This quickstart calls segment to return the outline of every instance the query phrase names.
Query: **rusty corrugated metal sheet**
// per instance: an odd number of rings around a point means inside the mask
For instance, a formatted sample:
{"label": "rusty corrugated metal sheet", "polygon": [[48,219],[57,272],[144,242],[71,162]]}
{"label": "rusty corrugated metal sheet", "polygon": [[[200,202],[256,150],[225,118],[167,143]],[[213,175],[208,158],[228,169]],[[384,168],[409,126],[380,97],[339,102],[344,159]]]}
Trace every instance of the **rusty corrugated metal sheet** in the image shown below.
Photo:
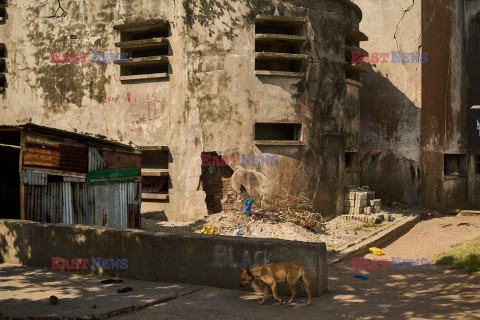
{"label": "rusty corrugated metal sheet", "polygon": [[83,147],[73,146],[62,144],[32,142],[27,141],[24,150],[23,165],[28,167],[47,168],[82,173],[87,173],[88,169],[88,147]]}
{"label": "rusty corrugated metal sheet", "polygon": [[41,185],[46,186],[47,184],[47,178],[48,174],[45,172],[30,170],[23,170],[22,174],[23,182],[26,185]]}
{"label": "rusty corrugated metal sheet", "polygon": [[48,182],[47,185],[35,185],[25,184],[26,214],[26,219],[40,222],[93,225],[103,225],[122,228],[140,228],[140,182],[126,182],[110,184],[89,186],[83,182]]}
{"label": "rusty corrugated metal sheet", "polygon": [[88,166],[88,171],[98,170],[102,170],[107,168],[105,160],[103,158],[96,148],[90,147],[88,153],[89,153]]}
{"label": "rusty corrugated metal sheet", "polygon": [[134,225],[130,225],[129,216],[129,192],[138,182],[124,182],[120,183],[89,186],[89,201],[90,207],[94,207],[95,225],[104,225],[112,227],[118,227],[123,228],[134,227]]}

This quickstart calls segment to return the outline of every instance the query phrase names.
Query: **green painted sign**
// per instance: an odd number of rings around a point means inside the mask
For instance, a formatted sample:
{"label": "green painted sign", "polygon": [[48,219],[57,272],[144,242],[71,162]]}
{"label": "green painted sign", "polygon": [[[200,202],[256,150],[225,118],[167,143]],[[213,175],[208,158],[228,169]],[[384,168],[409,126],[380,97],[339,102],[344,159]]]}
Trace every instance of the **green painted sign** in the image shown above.
{"label": "green painted sign", "polygon": [[87,175],[87,185],[98,185],[115,183],[124,182],[137,181],[141,181],[141,178],[138,173],[139,171],[138,167],[132,167],[128,168],[111,169],[101,170],[97,170],[89,171]]}

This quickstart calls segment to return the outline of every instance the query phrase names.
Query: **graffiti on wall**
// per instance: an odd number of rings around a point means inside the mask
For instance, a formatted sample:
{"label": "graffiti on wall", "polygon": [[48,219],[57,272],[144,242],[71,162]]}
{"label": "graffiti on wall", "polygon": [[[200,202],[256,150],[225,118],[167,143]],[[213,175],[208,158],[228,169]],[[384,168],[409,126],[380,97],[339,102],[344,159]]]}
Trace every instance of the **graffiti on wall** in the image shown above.
{"label": "graffiti on wall", "polygon": [[144,127],[149,125],[152,122],[161,118],[165,111],[165,101],[160,99],[154,94],[147,94],[146,101],[146,106],[144,115],[137,118],[131,121],[130,122],[131,128],[128,130],[132,133],[143,133]]}
{"label": "graffiti on wall", "polygon": [[136,98],[133,98],[131,93],[129,92],[125,93],[127,94],[118,94],[114,96],[104,96],[102,102],[105,103],[111,103],[126,102],[130,103],[132,102],[136,102]]}
{"label": "graffiti on wall", "polygon": [[253,251],[245,250],[240,254],[235,254],[234,256],[233,247],[221,244],[217,244],[214,248],[213,267],[220,267],[245,268],[258,266],[270,263],[272,254],[267,252],[263,250],[259,250]]}

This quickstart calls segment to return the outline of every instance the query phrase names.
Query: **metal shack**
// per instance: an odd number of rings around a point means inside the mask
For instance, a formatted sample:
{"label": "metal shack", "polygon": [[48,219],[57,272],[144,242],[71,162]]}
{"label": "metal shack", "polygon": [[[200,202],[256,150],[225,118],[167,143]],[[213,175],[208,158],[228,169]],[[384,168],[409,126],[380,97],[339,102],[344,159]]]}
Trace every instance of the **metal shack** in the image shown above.
{"label": "metal shack", "polygon": [[93,136],[31,124],[15,126],[0,126],[0,219],[14,219],[31,220],[39,222],[96,225],[127,228],[140,228],[141,188],[141,151],[127,145]]}

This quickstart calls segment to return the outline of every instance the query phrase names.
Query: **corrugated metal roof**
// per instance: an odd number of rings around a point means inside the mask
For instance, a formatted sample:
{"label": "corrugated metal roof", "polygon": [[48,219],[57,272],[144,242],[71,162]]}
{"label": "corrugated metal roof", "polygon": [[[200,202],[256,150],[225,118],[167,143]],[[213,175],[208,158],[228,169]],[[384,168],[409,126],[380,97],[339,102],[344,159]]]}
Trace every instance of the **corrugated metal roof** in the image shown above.
{"label": "corrugated metal roof", "polygon": [[24,123],[26,124],[14,125],[0,125],[0,129],[7,129],[30,130],[40,132],[48,134],[57,135],[64,137],[72,138],[81,141],[88,141],[102,145],[113,146],[129,149],[133,151],[138,151],[135,147],[125,144],[119,142],[114,140],[110,140],[97,134],[96,136],[83,133],[74,132],[55,128],[40,125],[32,123]]}

